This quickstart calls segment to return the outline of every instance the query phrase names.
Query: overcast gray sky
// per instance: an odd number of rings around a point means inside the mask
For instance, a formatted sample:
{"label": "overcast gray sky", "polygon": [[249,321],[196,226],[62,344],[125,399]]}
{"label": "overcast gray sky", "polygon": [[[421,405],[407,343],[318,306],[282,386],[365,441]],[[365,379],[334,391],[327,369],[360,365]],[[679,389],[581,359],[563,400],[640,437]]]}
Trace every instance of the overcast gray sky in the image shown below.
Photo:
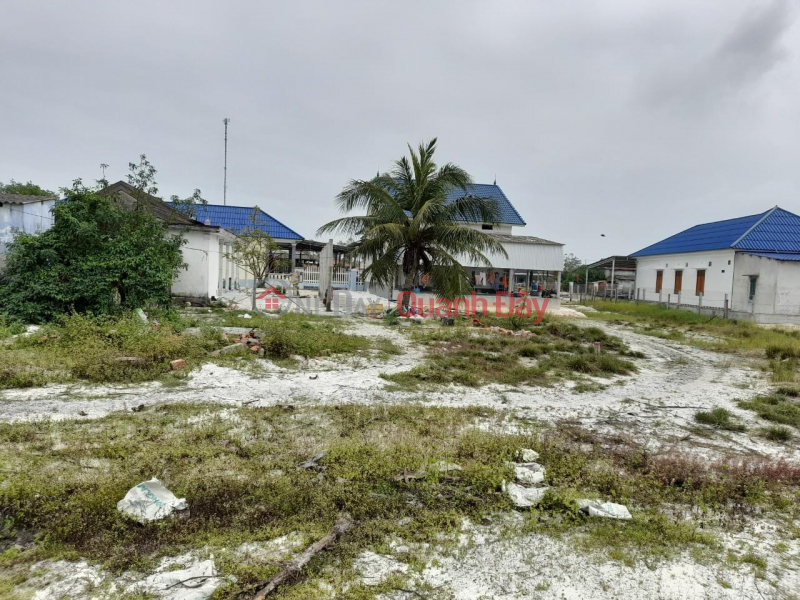
{"label": "overcast gray sky", "polygon": [[157,168],[161,194],[186,196],[199,187],[209,202],[222,203],[223,117],[230,117],[228,203],[260,207],[309,238],[319,225],[337,216],[332,199],[350,178],[369,178],[404,153],[406,144],[439,137],[439,159],[465,167],[479,183],[497,181],[528,223],[522,233],[557,240],[583,259],[629,253],[694,224],[761,212],[777,204],[800,214],[800,31],[798,1],[674,0],[639,2],[466,1],[360,2],[345,0],[310,2],[205,1],[49,2],[1,0],[0,15],[0,181],[30,179],[50,189],[100,177],[100,163],[109,163],[108,179],[123,179],[129,163],[144,152]]}

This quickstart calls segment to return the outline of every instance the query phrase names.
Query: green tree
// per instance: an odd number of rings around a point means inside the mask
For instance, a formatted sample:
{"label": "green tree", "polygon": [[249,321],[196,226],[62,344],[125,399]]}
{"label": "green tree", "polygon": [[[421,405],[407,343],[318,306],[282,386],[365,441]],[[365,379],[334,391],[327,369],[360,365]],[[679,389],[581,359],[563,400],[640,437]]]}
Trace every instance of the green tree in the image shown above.
{"label": "green tree", "polygon": [[256,206],[253,210],[250,219],[253,225],[239,232],[232,246],[233,253],[225,256],[241,265],[254,276],[256,287],[263,286],[270,272],[277,272],[287,264],[288,258],[271,236],[256,226],[257,218],[261,210]]}
{"label": "green tree", "polygon": [[44,189],[30,181],[26,183],[18,182],[13,179],[7,184],[0,183],[0,193],[55,197],[56,193],[46,189]]}
{"label": "green tree", "polygon": [[[573,254],[569,253],[564,257],[564,270],[562,274],[562,286],[568,287],[569,282],[578,283],[582,285],[586,283],[586,266],[580,259]],[[605,271],[602,269],[589,269],[589,282],[600,281],[605,280]]]}
{"label": "green tree", "polygon": [[[321,227],[317,234],[338,233],[359,238],[351,254],[355,258],[364,258],[369,264],[363,275],[382,286],[392,286],[400,264],[402,271],[402,290],[410,292],[419,276],[428,274],[432,288],[439,297],[454,297],[470,290],[469,276],[458,259],[465,256],[473,265],[492,266],[485,253],[506,254],[501,244],[491,235],[468,226],[463,221],[494,223],[498,221],[498,208],[494,200],[467,195],[448,203],[448,192],[455,188],[465,191],[472,180],[465,170],[450,163],[439,168],[434,161],[436,138],[426,145],[421,144],[416,152],[409,146],[410,158],[405,156],[394,163],[393,169],[370,180],[352,180],[337,197],[338,208],[345,213],[358,209],[365,210],[367,215],[343,217]],[[407,308],[409,297],[406,293],[402,304]]]}
{"label": "green tree", "polygon": [[54,227],[37,235],[19,233],[10,245],[6,269],[0,277],[0,311],[13,318],[35,323],[49,321],[62,314],[71,312],[103,314],[140,307],[150,303],[168,305],[171,284],[182,266],[181,237],[170,235],[165,224],[143,210],[126,212],[111,200],[84,187],[77,179],[71,189],[62,189],[66,200],[54,206]]}
{"label": "green tree", "polygon": [[183,199],[176,195],[170,196],[170,201],[175,209],[181,212],[192,219],[197,219],[197,206],[207,206],[208,202],[202,197],[200,189],[195,189],[191,196]]}

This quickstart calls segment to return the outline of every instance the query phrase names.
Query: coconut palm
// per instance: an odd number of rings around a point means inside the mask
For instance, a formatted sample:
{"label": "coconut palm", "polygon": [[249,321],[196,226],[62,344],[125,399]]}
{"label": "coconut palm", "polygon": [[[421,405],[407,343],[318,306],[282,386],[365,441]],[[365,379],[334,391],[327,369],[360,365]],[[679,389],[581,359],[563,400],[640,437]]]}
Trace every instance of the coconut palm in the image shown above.
{"label": "coconut palm", "polygon": [[[357,209],[365,210],[366,216],[347,216],[328,223],[319,229],[318,234],[335,233],[359,239],[351,253],[354,258],[364,258],[369,265],[364,271],[364,276],[381,286],[393,285],[399,265],[402,269],[402,290],[410,292],[420,276],[427,275],[434,293],[440,297],[454,297],[469,291],[470,278],[458,259],[467,259],[470,264],[492,266],[485,253],[506,254],[501,244],[491,235],[468,226],[465,221],[497,224],[498,209],[495,201],[467,194],[467,187],[473,180],[464,169],[449,163],[439,168],[433,160],[436,147],[435,138],[426,145],[421,144],[416,152],[409,144],[410,157],[400,158],[388,173],[379,174],[371,180],[352,180],[337,197],[338,208],[344,213]],[[448,193],[454,189],[461,189],[465,195],[448,202]],[[409,295],[405,293],[403,304],[408,305]]]}

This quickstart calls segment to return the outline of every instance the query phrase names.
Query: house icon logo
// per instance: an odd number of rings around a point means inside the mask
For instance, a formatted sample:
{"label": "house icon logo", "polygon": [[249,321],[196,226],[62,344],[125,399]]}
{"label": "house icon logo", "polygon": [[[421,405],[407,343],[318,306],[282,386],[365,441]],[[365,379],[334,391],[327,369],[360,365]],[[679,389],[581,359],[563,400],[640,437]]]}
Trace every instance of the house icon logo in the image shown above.
{"label": "house icon logo", "polygon": [[256,300],[264,300],[265,304],[264,310],[279,310],[280,306],[280,300],[286,300],[286,296],[285,296],[273,286],[269,286],[266,290],[257,296]]}

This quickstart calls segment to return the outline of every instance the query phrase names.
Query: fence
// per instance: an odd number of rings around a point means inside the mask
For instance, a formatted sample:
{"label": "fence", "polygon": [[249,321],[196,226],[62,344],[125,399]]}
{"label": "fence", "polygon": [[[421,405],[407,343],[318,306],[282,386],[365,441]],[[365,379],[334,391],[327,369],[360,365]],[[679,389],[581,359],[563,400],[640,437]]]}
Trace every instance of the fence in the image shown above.
{"label": "fence", "polygon": [[581,285],[570,282],[569,287],[569,298],[571,302],[575,300],[582,301],[589,299],[631,300],[635,297],[634,287],[632,283],[627,283],[609,284],[605,282],[597,282]]}
{"label": "fence", "polygon": [[[357,289],[352,286],[353,270],[348,268],[334,267],[331,280],[333,288],[346,289]],[[320,266],[307,266],[302,269],[302,281],[299,287],[318,287],[320,280]],[[269,273],[268,281],[282,285],[288,288],[290,285],[289,280],[291,273],[276,273]]]}

